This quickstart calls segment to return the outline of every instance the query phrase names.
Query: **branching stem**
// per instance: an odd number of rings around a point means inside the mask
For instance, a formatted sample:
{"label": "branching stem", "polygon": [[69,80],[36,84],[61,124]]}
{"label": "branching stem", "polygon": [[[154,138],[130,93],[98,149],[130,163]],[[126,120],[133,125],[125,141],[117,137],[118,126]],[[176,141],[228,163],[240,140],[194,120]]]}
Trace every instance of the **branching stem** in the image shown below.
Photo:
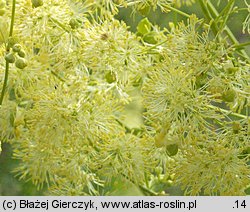
{"label": "branching stem", "polygon": [[[203,0],[199,0],[200,6],[201,4],[202,11],[203,11],[205,15],[208,20],[213,22],[212,27],[212,29],[215,35],[218,34],[218,28],[214,22],[215,18],[219,16],[219,14],[215,7],[213,5],[210,1],[211,0],[207,0],[207,2],[206,4]],[[234,45],[240,45],[240,44],[232,32],[226,24],[225,27],[225,32],[230,40],[233,44]],[[243,50],[240,49],[238,50],[246,59],[250,59],[247,53]],[[211,17],[212,16],[214,17]]]}
{"label": "branching stem", "polygon": [[165,5],[167,6],[163,6],[170,10],[175,12],[185,17],[190,18],[190,15],[180,10],[175,8],[168,5]]}
{"label": "branching stem", "polygon": [[209,108],[215,109],[219,112],[225,113],[227,115],[231,115],[242,119],[246,119],[250,117],[249,116],[233,112],[219,107],[211,105],[208,105]]}
{"label": "branching stem", "polygon": [[[0,107],[2,104],[4,96],[8,81],[9,69],[9,63],[10,62],[6,61],[5,70],[5,74],[3,86],[0,98]],[[12,3],[12,9],[11,22],[10,26],[9,37],[12,37],[13,33],[14,26],[15,12],[16,4],[16,0],[13,0]],[[7,45],[6,50],[6,52],[9,52],[9,45]]]}

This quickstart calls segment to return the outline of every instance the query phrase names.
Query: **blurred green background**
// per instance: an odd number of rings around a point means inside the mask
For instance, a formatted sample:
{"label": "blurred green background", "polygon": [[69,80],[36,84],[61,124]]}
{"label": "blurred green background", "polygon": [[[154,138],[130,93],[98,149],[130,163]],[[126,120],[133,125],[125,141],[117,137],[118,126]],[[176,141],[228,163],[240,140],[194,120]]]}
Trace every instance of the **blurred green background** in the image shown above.
{"label": "blurred green background", "polygon": [[[15,177],[12,171],[18,165],[18,161],[11,158],[12,152],[10,145],[6,143],[1,145],[3,150],[0,156],[0,195],[5,196],[20,195],[43,195],[46,189],[38,191],[30,182],[19,181],[17,177]],[[242,24],[246,17],[248,13],[247,11],[243,11],[240,13],[232,15],[228,21],[228,25],[229,27],[240,42],[250,42],[249,34],[242,34]],[[163,28],[168,26],[169,21],[176,23],[184,18],[175,12],[171,12],[167,14],[163,14],[159,9],[155,11],[151,11],[148,17],[151,22],[158,25]],[[135,32],[137,24],[144,17],[139,14],[131,15],[131,9],[122,9],[118,15],[116,19],[123,20],[130,26],[130,30]],[[111,195],[142,195],[141,191],[137,188],[130,184],[124,185],[124,182],[117,181],[117,183],[113,185],[116,187]],[[195,13],[199,18],[203,18],[203,15],[198,3],[197,3],[190,7],[185,7],[179,8],[189,14]],[[177,188],[172,188],[167,191],[171,195],[182,195],[181,191]],[[236,3],[239,8],[246,7],[244,1],[245,0],[236,0]],[[227,2],[228,1],[222,0],[219,7],[219,11],[224,7]],[[219,2],[214,0],[212,1],[215,5]],[[250,50],[248,47],[247,51],[249,55]]]}

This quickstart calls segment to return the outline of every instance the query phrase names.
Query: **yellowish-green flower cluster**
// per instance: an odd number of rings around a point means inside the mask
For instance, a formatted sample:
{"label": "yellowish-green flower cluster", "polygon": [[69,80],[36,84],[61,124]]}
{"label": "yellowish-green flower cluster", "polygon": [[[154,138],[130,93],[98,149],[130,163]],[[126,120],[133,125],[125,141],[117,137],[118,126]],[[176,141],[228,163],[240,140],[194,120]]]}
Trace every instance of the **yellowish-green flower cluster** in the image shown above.
{"label": "yellowish-green flower cluster", "polygon": [[181,184],[187,195],[197,195],[201,194],[206,195],[244,195],[244,190],[248,187],[249,183],[249,176],[250,172],[245,160],[242,160],[239,155],[241,154],[238,149],[233,146],[229,144],[231,142],[221,139],[215,140],[203,140],[201,146],[191,146],[185,150],[182,158],[176,161],[176,165],[175,170],[177,182]]}
{"label": "yellowish-green flower cluster", "polygon": [[[211,195],[242,195],[249,184],[249,166],[247,162],[249,158],[249,117],[239,114],[245,109],[248,116],[249,94],[249,65],[240,60],[232,60],[229,55],[233,53],[230,49],[226,49],[223,44],[208,40],[208,31],[199,34],[195,27],[200,28],[200,23],[196,17],[191,17],[187,27],[182,22],[179,26],[172,27],[163,45],[154,52],[157,57],[155,65],[148,69],[148,73],[142,85],[143,102],[146,109],[145,115],[149,131],[155,141],[155,145],[159,148],[165,149],[169,156],[175,155],[175,164],[173,168],[175,183],[182,185],[187,194],[196,195],[202,194]],[[233,118],[227,110],[222,109],[224,105],[239,113],[235,114],[243,121],[238,122],[232,121]],[[160,54],[160,62],[158,59]]]}
{"label": "yellowish-green flower cluster", "polygon": [[[1,138],[9,141],[14,149],[14,157],[22,161],[16,170],[21,179],[29,179],[40,188],[44,183],[52,185],[50,189],[52,193],[77,194],[98,194],[105,183],[104,179],[120,175],[131,180],[138,181],[143,179],[143,173],[150,171],[152,161],[144,149],[150,149],[147,145],[152,146],[152,143],[145,143],[145,139],[126,134],[126,130],[122,124],[124,104],[130,99],[126,89],[132,86],[133,80],[137,80],[143,72],[145,66],[149,66],[146,56],[140,55],[144,48],[134,34],[128,31],[128,27],[124,23],[114,20],[99,22],[87,20],[84,16],[74,12],[74,7],[66,1],[55,2],[49,1],[44,1],[42,6],[34,7],[30,1],[18,1],[17,7],[15,35],[20,35],[20,38],[16,36],[11,39],[25,47],[28,62],[28,66],[22,70],[11,67],[8,90],[9,94],[1,107]],[[108,159],[114,151],[118,160],[113,167]],[[111,169],[107,175],[105,169]],[[99,167],[103,163],[108,166]],[[133,154],[133,147],[137,147]],[[4,54],[4,47],[1,52]]]}
{"label": "yellowish-green flower cluster", "polygon": [[[207,33],[203,34],[205,36],[200,38],[195,28],[199,23],[195,16],[190,20],[190,24],[186,27],[181,23],[178,28],[173,28],[169,35],[166,37],[166,41],[163,45],[160,54],[162,59],[152,68],[148,69],[148,80],[146,78],[142,88],[144,99],[144,104],[147,109],[147,115],[149,119],[157,123],[154,125],[168,128],[169,125],[177,126],[175,130],[178,137],[183,137],[183,133],[193,131],[197,132],[204,128],[205,129],[210,126],[208,119],[219,119],[221,117],[211,105],[212,101],[217,101],[213,96],[206,91],[206,85],[201,82],[201,77],[207,73],[216,62],[219,63],[219,59],[224,52],[216,47],[215,43],[206,41]],[[209,58],[212,54],[213,58]]]}
{"label": "yellowish-green flower cluster", "polygon": [[[102,24],[97,24],[91,27],[91,25],[86,25],[84,41],[82,50],[81,54],[84,62],[91,72],[91,76],[95,79],[106,79],[106,82],[110,83],[114,82],[124,86],[129,83],[131,83],[142,76],[146,65],[146,59],[141,53],[143,50],[143,46],[139,42],[138,38],[133,34],[129,32],[126,25],[116,20],[111,21],[106,21]],[[90,54],[91,51],[94,54]],[[148,65],[150,65],[149,60]]]}

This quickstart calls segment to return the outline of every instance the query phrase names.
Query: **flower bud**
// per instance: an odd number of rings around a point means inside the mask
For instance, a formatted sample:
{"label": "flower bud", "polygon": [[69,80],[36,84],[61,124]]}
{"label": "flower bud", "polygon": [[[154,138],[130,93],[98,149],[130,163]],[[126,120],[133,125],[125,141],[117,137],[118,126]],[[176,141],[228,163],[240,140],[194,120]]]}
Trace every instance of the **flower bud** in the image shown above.
{"label": "flower bud", "polygon": [[26,54],[24,50],[21,49],[18,53],[19,56],[23,58],[24,58]]}
{"label": "flower bud", "polygon": [[178,152],[178,144],[171,144],[166,146],[166,151],[169,157],[170,155],[170,157],[176,155]]}
{"label": "flower bud", "polygon": [[14,63],[15,62],[15,58],[13,53],[9,53],[5,56],[5,60],[10,63]]}
{"label": "flower bud", "polygon": [[20,69],[24,69],[27,65],[27,64],[26,60],[22,58],[18,58],[15,63],[15,66]]}
{"label": "flower bud", "polygon": [[234,101],[236,97],[236,92],[232,89],[230,89],[226,91],[222,94],[222,99],[226,102],[234,102]]}
{"label": "flower bud", "polygon": [[31,0],[32,2],[32,6],[35,8],[39,7],[43,5],[43,0]]}
{"label": "flower bud", "polygon": [[15,44],[12,48],[14,52],[19,52],[21,50],[22,46],[19,44]]}
{"label": "flower bud", "polygon": [[72,29],[77,29],[79,26],[79,22],[75,19],[71,19],[69,23],[69,25],[70,25]]}

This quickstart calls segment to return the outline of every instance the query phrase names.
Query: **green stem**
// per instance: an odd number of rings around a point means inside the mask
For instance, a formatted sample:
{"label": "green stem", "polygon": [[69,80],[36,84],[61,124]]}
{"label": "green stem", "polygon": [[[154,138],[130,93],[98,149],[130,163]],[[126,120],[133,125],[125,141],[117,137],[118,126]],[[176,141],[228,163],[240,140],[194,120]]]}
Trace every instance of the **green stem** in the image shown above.
{"label": "green stem", "polygon": [[165,40],[163,41],[148,48],[144,51],[143,51],[136,54],[138,55],[142,54],[147,53],[151,50],[157,48],[155,47],[160,46],[168,41],[169,40]]}
{"label": "green stem", "polygon": [[[5,72],[5,74],[3,86],[0,98],[0,107],[2,104],[4,96],[8,81],[9,71],[9,62],[6,61]],[[10,38],[13,34],[14,25],[15,13],[16,4],[16,0],[13,0],[12,3],[12,9],[11,22],[10,27],[9,36]],[[9,48],[8,46],[10,45],[7,45],[6,50],[6,52],[9,52]]]}
{"label": "green stem", "polygon": [[249,46],[250,44],[250,42],[244,42],[246,43],[241,43],[237,45],[236,44],[231,47],[234,48],[238,49],[242,48],[246,46]]}
{"label": "green stem", "polygon": [[176,12],[174,12],[174,24],[177,25],[178,21],[178,13]]}
{"label": "green stem", "polygon": [[250,117],[242,114],[237,113],[224,109],[221,108],[216,106],[210,105],[208,105],[209,108],[217,110],[219,112],[225,113],[227,115],[231,115],[239,118],[246,119]]}
{"label": "green stem", "polygon": [[248,8],[238,8],[237,11],[248,11]]}
{"label": "green stem", "polygon": [[154,192],[156,191],[149,190],[151,189],[144,187],[146,186],[140,185],[139,186],[136,182],[135,184],[135,181],[131,179],[127,176],[124,174],[122,174],[123,176],[124,177],[128,180],[135,185],[139,187],[139,188],[144,194],[144,195],[148,194],[152,196],[158,196],[158,193]]}
{"label": "green stem", "polygon": [[[170,10],[185,17],[190,18],[191,16],[191,15],[180,10],[175,8],[168,5],[165,6],[165,7]],[[204,23],[204,27],[205,25],[206,27],[210,25]]]}
{"label": "green stem", "polygon": [[147,193],[151,196],[158,196],[158,193],[155,192],[143,186],[139,185],[139,187],[142,192],[146,192]]}
{"label": "green stem", "polygon": [[[234,45],[239,45],[239,42],[238,41],[232,32],[226,24],[225,29],[225,31],[228,37]],[[207,0],[207,6],[212,16],[216,17],[214,18],[218,17],[219,13],[218,12],[211,2],[209,1],[211,0]],[[243,50],[238,50],[246,59],[250,59],[247,53]],[[204,4],[204,1],[203,0],[199,0],[200,4]],[[213,18],[210,20],[214,20]],[[217,31],[216,35],[218,33]]]}
{"label": "green stem", "polygon": [[11,22],[9,36],[10,38],[13,34],[14,24],[15,15],[16,1],[17,0],[13,0],[12,3],[12,11]]}
{"label": "green stem", "polygon": [[51,21],[58,25],[60,27],[64,30],[69,33],[70,31],[61,23],[56,19],[52,17],[50,17]]}
{"label": "green stem", "polygon": [[141,2],[139,1],[135,1],[127,3],[127,6],[132,6],[137,4]]}
{"label": "green stem", "polygon": [[51,73],[57,78],[61,81],[64,82],[66,82],[66,80],[64,79],[55,72],[51,70]]}
{"label": "green stem", "polygon": [[211,25],[211,29],[212,29],[214,35],[217,37],[219,29],[218,28],[216,24],[207,7],[207,6],[203,0],[199,0],[199,3],[204,14],[206,19],[207,19],[208,22],[212,21]]}
{"label": "green stem", "polygon": [[3,86],[0,98],[0,107],[2,104],[5,92],[7,85],[8,80],[9,68],[9,62],[6,61],[5,72],[5,74]]}
{"label": "green stem", "polygon": [[185,17],[190,18],[190,15],[182,11],[168,5],[163,6],[170,10],[175,12]]}

